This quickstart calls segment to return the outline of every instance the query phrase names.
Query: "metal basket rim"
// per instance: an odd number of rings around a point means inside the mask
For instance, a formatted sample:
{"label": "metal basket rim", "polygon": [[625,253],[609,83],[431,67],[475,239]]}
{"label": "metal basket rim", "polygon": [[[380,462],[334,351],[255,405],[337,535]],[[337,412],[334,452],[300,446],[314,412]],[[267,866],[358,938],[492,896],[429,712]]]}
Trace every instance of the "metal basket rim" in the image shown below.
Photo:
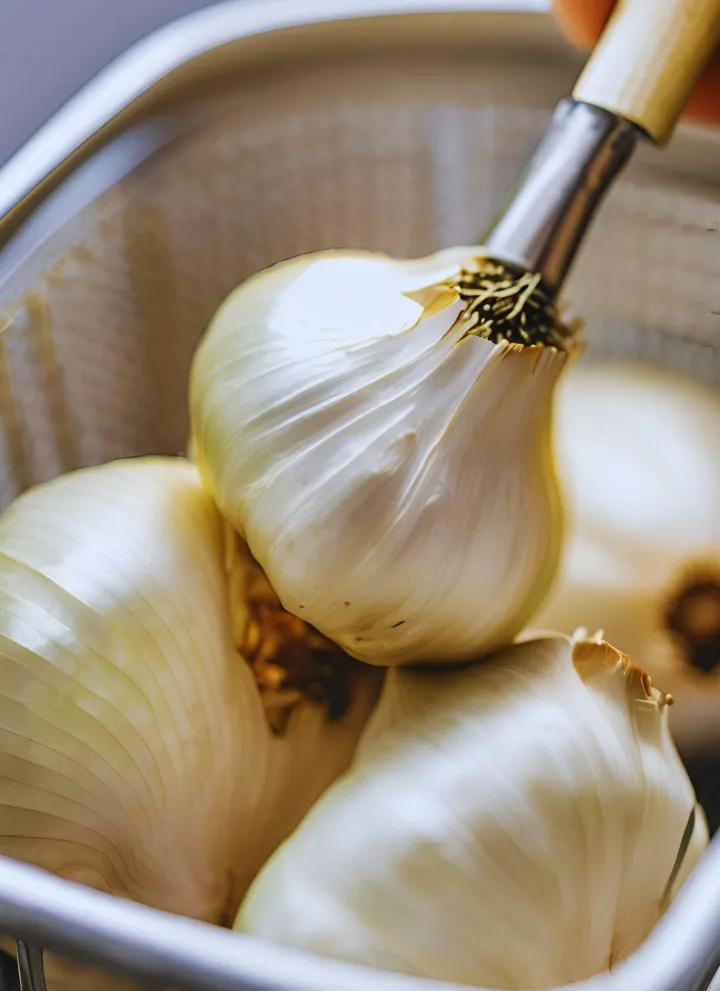
{"label": "metal basket rim", "polygon": [[[136,979],[192,991],[335,991],[339,986],[349,991],[457,991],[458,985],[356,965],[265,942],[260,939],[130,902],[56,877],[44,871],[0,856],[0,919],[8,936],[85,963],[92,963]],[[720,836],[712,843],[670,907],[638,950],[612,970],[553,991],[705,991],[720,963]]]}
{"label": "metal basket rim", "polygon": [[[159,911],[86,888],[0,856],[0,920],[7,935],[77,959],[124,972],[131,976],[195,991],[332,991],[341,986],[350,991],[404,991],[448,991],[456,985],[383,972],[306,954]],[[547,0],[456,0],[344,0],[331,11],[329,0],[305,0],[301,10],[295,0],[229,0],[176,20],[141,39],[105,67],[38,130],[0,169],[0,244],[4,240],[19,207],[36,207],[51,176],[78,155],[124,108],[177,67],[225,43],[298,26],[387,16],[402,17],[431,13],[547,14]],[[577,991],[699,991],[706,986],[720,963],[720,836],[714,842],[670,909],[636,953],[616,969],[572,986]]]}

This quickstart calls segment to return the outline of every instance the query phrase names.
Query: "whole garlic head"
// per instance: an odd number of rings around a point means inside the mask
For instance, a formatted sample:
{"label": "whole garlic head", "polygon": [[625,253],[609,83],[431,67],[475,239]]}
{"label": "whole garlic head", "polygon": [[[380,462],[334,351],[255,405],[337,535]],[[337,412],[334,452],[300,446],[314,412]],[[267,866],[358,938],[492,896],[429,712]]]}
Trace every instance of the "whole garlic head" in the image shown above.
{"label": "whole garlic head", "polygon": [[[288,611],[307,621],[353,656],[377,665],[469,658],[513,639],[537,608],[555,572],[561,538],[561,514],[550,444],[553,389],[568,359],[568,347],[496,343],[477,334],[467,313],[479,301],[478,248],[457,248],[421,260],[397,261],[384,255],[349,251],[324,252],[283,262],[246,281],[220,308],[196,354],[191,381],[192,427],[199,467],[223,514],[244,537]],[[523,307],[516,294],[506,305]]]}
{"label": "whole garlic head", "polygon": [[602,628],[606,637],[635,660],[677,698],[669,716],[673,734],[681,749],[720,740],[720,395],[680,374],[630,362],[600,362],[573,367],[558,389],[554,430],[559,472],[567,503],[567,539],[556,587],[532,622],[532,629],[556,629],[569,634],[579,625]]}
{"label": "whole garlic head", "polygon": [[604,642],[556,637],[515,644],[480,664],[454,670],[400,669],[389,673],[381,703],[366,731],[353,766],[325,795],[260,873],[241,908],[235,928],[293,947],[383,969],[476,986],[530,991],[569,984],[606,970],[633,951],[647,935],[707,844],[707,827],[667,728],[667,701],[625,657]]}
{"label": "whole garlic head", "polygon": [[[254,672],[236,647],[253,615],[242,594],[249,564],[238,554],[229,563],[223,522],[195,467],[181,458],[137,458],[71,473],[25,493],[0,519],[0,853],[117,896],[212,923],[227,924],[260,866],[335,778],[346,769],[377,696],[378,672],[352,661],[353,683],[343,717],[331,722],[320,705],[298,705],[283,735],[272,734]],[[49,986],[53,990],[115,987],[95,972],[47,958]],[[228,563],[234,580],[233,616],[229,610]]]}

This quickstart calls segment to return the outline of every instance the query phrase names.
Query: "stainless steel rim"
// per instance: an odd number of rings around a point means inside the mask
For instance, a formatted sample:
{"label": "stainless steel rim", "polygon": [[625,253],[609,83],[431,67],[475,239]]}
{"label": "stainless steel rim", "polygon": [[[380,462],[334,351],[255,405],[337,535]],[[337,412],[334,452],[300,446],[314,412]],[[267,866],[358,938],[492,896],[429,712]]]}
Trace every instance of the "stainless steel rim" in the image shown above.
{"label": "stainless steel rim", "polygon": [[[0,857],[0,918],[6,931],[13,937],[84,962],[104,966],[137,979],[194,991],[329,991],[365,991],[369,986],[375,991],[457,991],[456,985],[392,974],[312,956],[198,922],[180,918],[103,894]],[[662,920],[634,955],[614,970],[558,991],[705,991],[720,962],[720,842],[716,839]]]}
{"label": "stainless steel rim", "polygon": [[[307,955],[105,895],[0,856],[0,916],[3,932],[22,942],[157,983],[195,991],[337,991],[363,991],[371,985],[375,991],[450,991],[453,985],[385,973]],[[167,25],[133,46],[100,73],[40,129],[0,171],[0,242],[11,228],[11,219],[21,207],[32,210],[43,198],[53,175],[69,169],[120,113],[179,67],[225,44],[304,25],[439,13],[440,0],[304,0],[230,0]],[[634,956],[612,972],[572,986],[579,991],[703,991],[720,963],[720,839],[716,839],[664,918]],[[498,13],[497,0],[445,0],[441,13]],[[545,14],[547,0],[505,0],[503,14]],[[37,956],[26,952],[26,970],[38,972]]]}

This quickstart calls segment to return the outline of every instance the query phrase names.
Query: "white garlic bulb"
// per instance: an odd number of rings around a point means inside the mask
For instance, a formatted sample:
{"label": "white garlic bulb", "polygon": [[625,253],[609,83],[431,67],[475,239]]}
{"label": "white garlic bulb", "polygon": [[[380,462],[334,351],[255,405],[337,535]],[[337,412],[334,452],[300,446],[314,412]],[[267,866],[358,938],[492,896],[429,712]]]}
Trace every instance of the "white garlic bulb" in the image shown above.
{"label": "white garlic bulb", "polygon": [[665,700],[642,673],[605,642],[554,637],[509,646],[485,662],[461,669],[390,671],[381,702],[350,771],[331,788],[260,873],[241,908],[235,928],[286,945],[371,966],[440,980],[500,989],[543,989],[572,983],[607,970],[639,946],[689,872],[707,842],[707,827],[668,731]]}
{"label": "white garlic bulb", "polygon": [[554,629],[570,634],[579,624],[603,629],[606,637],[635,660],[677,698],[669,719],[679,746],[690,747],[720,739],[720,395],[680,375],[637,364],[612,362],[574,366],[557,393],[555,432],[558,466],[567,499],[568,535],[560,575],[551,596],[532,622],[532,629]]}
{"label": "white garlic bulb", "polygon": [[[220,508],[247,541],[288,611],[306,620],[357,658],[376,664],[465,659],[511,640],[539,605],[556,568],[562,519],[550,447],[552,397],[571,345],[559,324],[553,325],[557,346],[497,343],[476,334],[486,277],[477,248],[458,248],[419,260],[401,261],[366,252],[324,252],[281,263],[249,279],[222,305],[196,355],[190,384],[193,433],[199,467]],[[505,288],[501,303],[521,315],[536,283]]]}
{"label": "white garlic bulb", "polygon": [[[251,621],[251,610],[240,594],[243,560],[234,557],[234,623],[229,610],[224,524],[193,465],[179,458],[142,458],[72,473],[27,492],[0,517],[0,853],[112,894],[213,923],[231,923],[242,895],[266,858],[297,824],[314,801],[347,766],[376,698],[375,671],[346,659],[357,674],[345,717],[330,723],[320,706],[300,705],[282,737],[270,732],[255,676],[231,636]],[[49,960],[50,988],[77,988],[82,978],[94,990],[105,985],[99,975]]]}

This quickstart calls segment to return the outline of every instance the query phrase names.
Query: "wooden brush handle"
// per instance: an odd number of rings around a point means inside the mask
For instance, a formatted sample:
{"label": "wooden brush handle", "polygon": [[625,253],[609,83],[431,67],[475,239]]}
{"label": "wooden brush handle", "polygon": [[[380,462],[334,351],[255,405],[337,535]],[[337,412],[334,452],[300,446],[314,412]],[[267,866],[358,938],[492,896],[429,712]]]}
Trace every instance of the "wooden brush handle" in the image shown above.
{"label": "wooden brush handle", "polygon": [[661,145],[668,141],[698,77],[720,40],[720,0],[620,0],[574,89],[573,96],[576,100],[604,108],[637,124]]}

